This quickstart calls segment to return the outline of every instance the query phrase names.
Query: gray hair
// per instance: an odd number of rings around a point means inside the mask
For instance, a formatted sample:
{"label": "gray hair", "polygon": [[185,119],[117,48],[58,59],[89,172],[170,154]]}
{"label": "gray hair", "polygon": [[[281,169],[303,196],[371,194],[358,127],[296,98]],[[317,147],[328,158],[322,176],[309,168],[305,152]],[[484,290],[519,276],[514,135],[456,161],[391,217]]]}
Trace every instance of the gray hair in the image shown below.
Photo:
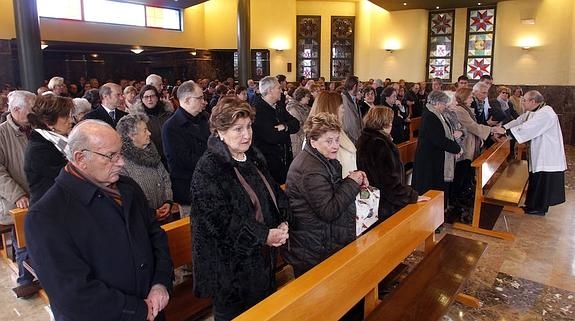
{"label": "gray hair", "polygon": [[56,85],[59,85],[64,83],[64,78],[62,77],[56,76],[51,78],[48,84],[48,88],[51,90],[53,90]]}
{"label": "gray hair", "polygon": [[383,87],[383,81],[381,79],[377,79],[373,82],[375,83],[377,87]]}
{"label": "gray hair", "polygon": [[73,101],[74,107],[73,112],[73,116],[76,116],[81,113],[85,113],[89,112],[92,108],[91,104],[87,99],[83,98],[74,98]]}
{"label": "gray hair", "polygon": [[311,94],[310,90],[304,87],[300,87],[296,89],[293,94],[293,99],[299,102],[301,100],[308,95],[312,95]]}
{"label": "gray hair", "polygon": [[194,91],[198,88],[202,88],[192,80],[189,80],[184,82],[178,87],[177,92],[177,97],[179,101],[183,101],[187,96],[193,95]]}
{"label": "gray hair", "polygon": [[277,85],[279,85],[279,83],[276,77],[270,76],[266,76],[259,81],[259,90],[262,96],[264,97],[268,94],[271,89]]}
{"label": "gray hair", "polygon": [[483,89],[489,89],[489,85],[483,82],[478,82],[473,86],[472,91],[474,93],[481,91]]}
{"label": "gray hair", "polygon": [[441,91],[433,91],[429,93],[427,100],[427,106],[429,106],[433,107],[437,105],[442,103],[447,105],[450,101],[449,97],[445,92]]}
{"label": "gray hair", "polygon": [[162,77],[156,74],[150,74],[146,79],[145,84],[147,85],[151,85],[157,88],[158,90],[159,91],[163,81]]}
{"label": "gray hair", "polygon": [[68,136],[68,146],[67,156],[68,160],[73,162],[74,158],[73,156],[75,152],[80,152],[87,149],[91,149],[92,141],[93,137],[96,137],[97,133],[97,128],[93,127],[108,127],[113,130],[111,126],[105,122],[101,120],[91,119],[87,119],[77,124],[72,130]]}
{"label": "gray hair", "polygon": [[133,113],[122,117],[118,122],[116,126],[116,130],[124,141],[127,139],[131,140],[131,136],[137,133],[137,125],[141,122],[147,123],[149,121],[149,117],[143,113]]}
{"label": "gray hair", "polygon": [[8,93],[7,97],[8,99],[8,111],[12,111],[15,109],[25,109],[30,110],[36,99],[36,95],[28,91],[22,90],[16,90]]}
{"label": "gray hair", "polygon": [[535,90],[530,90],[523,95],[531,98],[529,99],[533,99],[536,103],[540,104],[544,101],[544,97],[539,91]]}

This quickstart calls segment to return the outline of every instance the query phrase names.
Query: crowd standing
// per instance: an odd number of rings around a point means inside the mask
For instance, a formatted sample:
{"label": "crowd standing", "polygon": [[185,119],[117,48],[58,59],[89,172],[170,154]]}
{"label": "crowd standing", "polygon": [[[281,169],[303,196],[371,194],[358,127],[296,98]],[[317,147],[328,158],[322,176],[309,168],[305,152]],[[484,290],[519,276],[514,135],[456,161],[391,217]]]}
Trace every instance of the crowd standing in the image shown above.
{"label": "crowd standing", "polygon": [[[376,79],[363,82],[351,74],[342,83],[302,78],[297,84],[288,83],[284,74],[236,85],[233,79],[219,80],[177,81],[171,88],[160,75],[151,74],[144,80],[100,83],[97,78],[81,78],[76,84],[56,75],[39,88],[37,94],[6,88],[0,96],[2,119],[0,126],[0,224],[11,224],[10,208],[30,208],[25,228],[28,248],[13,247],[19,267],[16,295],[27,298],[41,287],[23,266],[24,260],[32,265],[48,294],[56,320],[80,319],[116,320],[128,315],[147,320],[161,320],[172,291],[173,272],[162,224],[190,214],[192,223],[194,294],[213,299],[214,320],[231,320],[276,290],[274,274],[279,255],[294,268],[296,278],[355,239],[356,195],[370,184],[380,190],[379,223],[408,204],[429,200],[422,195],[432,188],[445,192],[445,212],[458,208],[471,209],[474,186],[472,161],[490,145],[507,138],[520,143],[529,142],[529,184],[524,212],[544,216],[551,206],[565,202],[564,179],[566,164],[558,117],[539,92],[499,86],[494,97],[488,97],[493,80],[488,74],[471,86],[466,76],[460,76],[453,86],[433,78],[430,92],[426,84]],[[410,139],[410,121],[419,117],[421,122],[411,184],[408,180],[396,145]],[[97,305],[98,315],[86,316]],[[469,214],[455,219],[470,221]]]}

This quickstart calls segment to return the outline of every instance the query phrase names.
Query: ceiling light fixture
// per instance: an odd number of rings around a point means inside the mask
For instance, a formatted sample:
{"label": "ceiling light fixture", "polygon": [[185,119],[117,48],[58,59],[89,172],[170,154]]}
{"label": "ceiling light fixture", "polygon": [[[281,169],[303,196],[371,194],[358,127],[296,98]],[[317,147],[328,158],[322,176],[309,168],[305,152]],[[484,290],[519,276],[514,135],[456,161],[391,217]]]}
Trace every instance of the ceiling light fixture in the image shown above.
{"label": "ceiling light fixture", "polygon": [[139,48],[133,48],[135,49],[130,49],[130,51],[136,54],[139,54],[144,51],[143,49]]}
{"label": "ceiling light fixture", "polygon": [[49,46],[44,42],[41,42],[41,47],[40,45],[41,49],[42,50],[43,50]]}

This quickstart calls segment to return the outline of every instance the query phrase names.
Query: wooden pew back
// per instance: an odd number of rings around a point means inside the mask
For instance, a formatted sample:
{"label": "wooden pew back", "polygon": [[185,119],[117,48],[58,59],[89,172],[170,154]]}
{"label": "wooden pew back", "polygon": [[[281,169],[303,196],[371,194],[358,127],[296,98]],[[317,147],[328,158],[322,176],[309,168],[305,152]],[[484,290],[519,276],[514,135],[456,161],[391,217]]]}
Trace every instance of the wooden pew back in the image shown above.
{"label": "wooden pew back", "polygon": [[192,250],[191,233],[190,216],[183,218],[161,226],[168,235],[168,244],[174,268],[177,268],[186,264],[190,264],[192,261]]}
{"label": "wooden pew back", "polygon": [[507,138],[505,141],[493,144],[491,147],[486,150],[478,157],[472,162],[472,167],[476,168],[476,177],[482,179],[479,181],[477,181],[477,188],[483,188],[488,183],[491,178],[497,171],[502,164],[506,162],[507,157],[510,152],[510,142]]}
{"label": "wooden pew back", "polygon": [[25,219],[29,208],[20,209],[22,208],[16,208],[9,211],[13,218],[17,245],[19,248],[26,247],[26,239],[24,229],[24,225]]}
{"label": "wooden pew back", "polygon": [[421,117],[416,117],[409,120],[411,120],[409,124],[410,140],[414,139],[418,137],[419,128],[421,124]]}
{"label": "wooden pew back", "polygon": [[414,162],[417,145],[417,139],[412,139],[412,140],[404,142],[401,143],[397,145],[401,162],[405,165]]}
{"label": "wooden pew back", "polygon": [[366,315],[375,308],[377,301],[377,291],[378,283],[422,243],[426,244],[426,250],[430,250],[434,243],[435,229],[443,223],[443,192],[429,191],[426,195],[431,197],[431,201],[424,203],[410,204],[376,227],[292,282],[287,285],[235,319],[239,321],[266,320],[337,320],[353,307],[362,298],[366,297]]}

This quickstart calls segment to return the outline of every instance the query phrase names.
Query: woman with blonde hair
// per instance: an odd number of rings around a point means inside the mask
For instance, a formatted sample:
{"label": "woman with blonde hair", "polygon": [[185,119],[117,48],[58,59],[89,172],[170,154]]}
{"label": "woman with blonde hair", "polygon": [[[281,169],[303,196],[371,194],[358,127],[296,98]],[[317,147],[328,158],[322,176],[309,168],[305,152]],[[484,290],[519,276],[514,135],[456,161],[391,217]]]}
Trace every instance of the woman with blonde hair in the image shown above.
{"label": "woman with blonde hair", "polygon": [[376,187],[380,190],[381,196],[379,203],[379,220],[383,221],[408,204],[430,199],[423,196],[419,196],[415,190],[406,184],[404,168],[400,158],[398,149],[391,139],[391,129],[394,116],[394,112],[391,108],[383,106],[378,106],[370,109],[364,118],[364,128],[357,144],[357,164],[359,169],[367,173],[368,179],[372,186]]}
{"label": "woman with blonde hair", "polygon": [[[336,92],[322,91],[314,102],[309,115],[308,120],[317,114],[323,112],[336,115],[339,122],[341,123],[343,114],[343,100],[341,95]],[[357,170],[356,159],[356,147],[348,136],[342,131],[339,138],[339,147],[337,155],[337,160],[341,163],[342,169],[342,175],[345,176],[351,172]]]}

